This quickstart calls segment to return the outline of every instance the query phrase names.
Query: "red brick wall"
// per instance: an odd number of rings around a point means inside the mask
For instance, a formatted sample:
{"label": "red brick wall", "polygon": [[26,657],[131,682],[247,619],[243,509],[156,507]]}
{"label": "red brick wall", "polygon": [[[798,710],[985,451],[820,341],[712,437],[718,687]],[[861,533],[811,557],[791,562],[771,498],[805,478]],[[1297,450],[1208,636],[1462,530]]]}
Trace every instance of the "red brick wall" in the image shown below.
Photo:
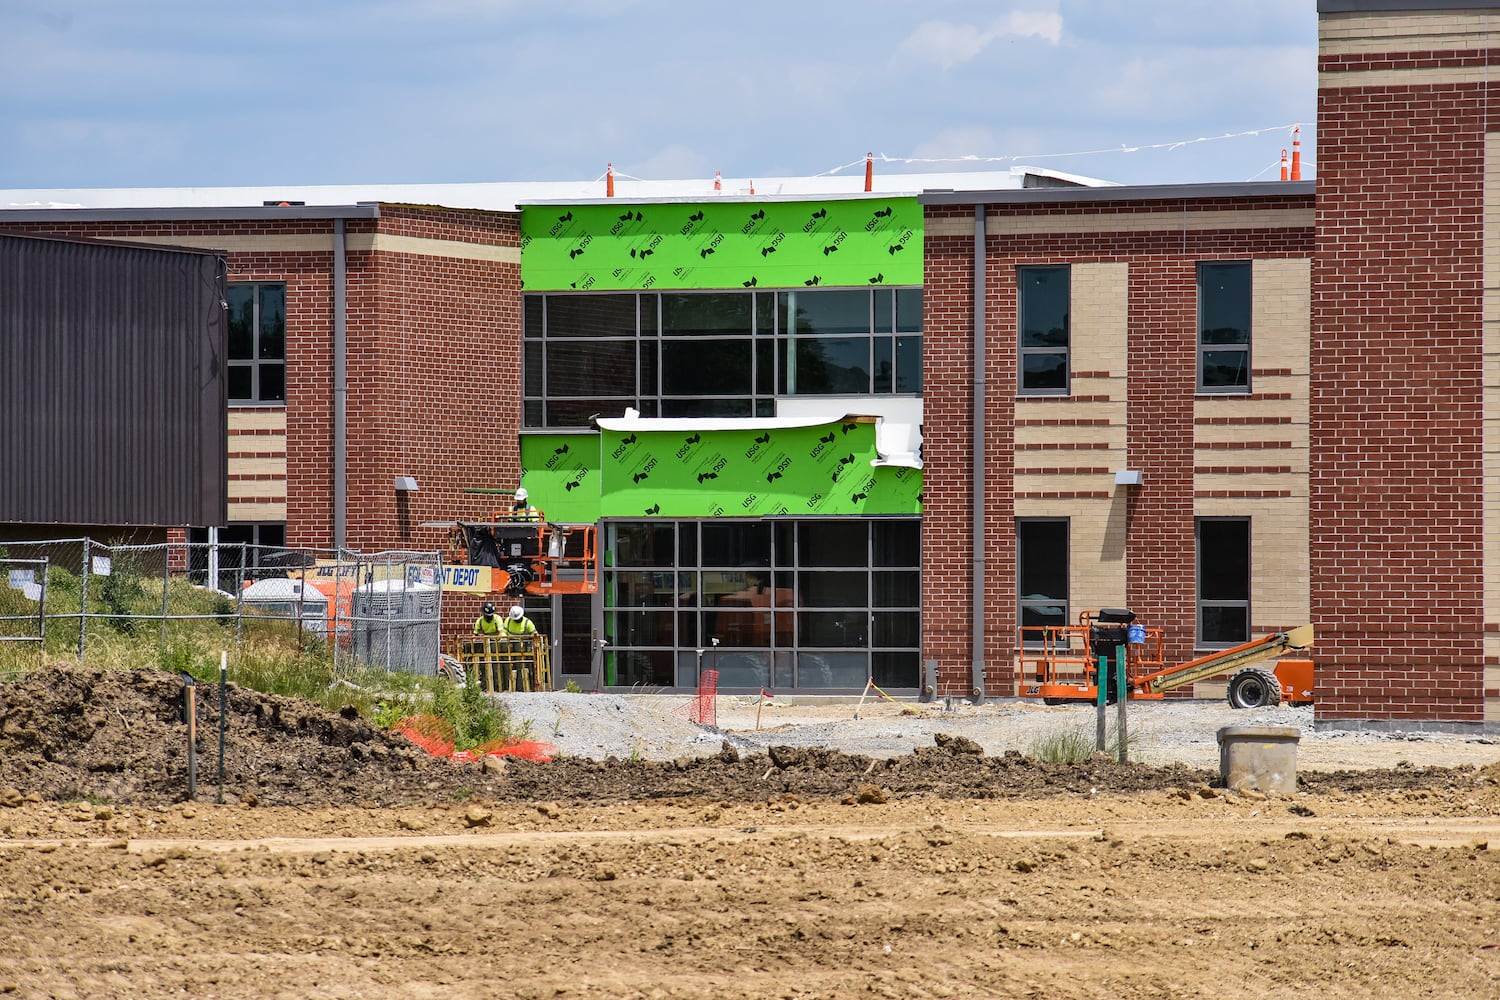
{"label": "red brick wall", "polygon": [[[985,692],[992,695],[1013,692],[1016,630],[1014,453],[1016,422],[1068,421],[1053,398],[1017,398],[1017,265],[1128,262],[1127,467],[1146,470],[1149,486],[1133,492],[1127,510],[1127,592],[1120,597],[1147,622],[1165,628],[1168,662],[1192,659],[1195,635],[1194,418],[1196,383],[1196,264],[1203,260],[1310,256],[1314,237],[1307,227],[1048,234],[1045,217],[1108,213],[1308,209],[1310,197],[1274,194],[1257,198],[1008,205],[989,206],[989,217],[1041,216],[1040,233],[989,237],[987,241],[985,647]],[[924,437],[923,610],[924,658],[939,659],[939,694],[967,694],[971,686],[972,460],[972,236],[932,236],[935,220],[972,220],[973,206],[929,207],[927,217],[924,336]],[[1089,372],[1108,367],[1100,361],[1075,355],[1072,367]],[[1071,399],[1096,393],[1086,379],[1075,379]],[[1074,573],[1087,566],[1090,553],[1074,552]],[[1080,498],[1069,497],[1057,513],[1065,514]],[[1246,498],[1245,515],[1254,515],[1254,499]],[[1094,499],[1109,504],[1110,493]]]}
{"label": "red brick wall", "polygon": [[[935,237],[929,234],[925,239],[923,343],[923,447],[924,467],[922,549],[922,656],[938,660],[938,694],[967,695],[971,688],[972,582],[974,552],[971,540],[973,475],[971,461],[973,445],[973,356],[972,311],[974,279],[972,237]],[[928,229],[935,218],[972,218],[972,209],[927,209]]]}
{"label": "red brick wall", "polygon": [[[1317,254],[1313,273],[1312,364],[1311,570],[1320,718],[1482,720],[1483,712],[1482,266],[1484,149],[1486,85],[1448,85],[1321,88],[1318,107]],[[1401,69],[1497,62],[1492,51],[1321,57],[1320,73],[1363,68]]]}
{"label": "red brick wall", "polygon": [[[424,522],[487,515],[494,500],[461,492],[467,488],[514,488],[519,473],[518,430],[520,423],[520,277],[518,264],[385,252],[359,255],[357,275],[351,260],[348,420],[349,424],[348,535],[351,547],[399,546],[432,549],[443,543],[443,532],[419,527]],[[382,205],[378,234],[519,247],[519,216]],[[400,497],[393,488],[397,475],[413,476],[420,491]],[[295,492],[325,498],[329,490],[296,481]]]}

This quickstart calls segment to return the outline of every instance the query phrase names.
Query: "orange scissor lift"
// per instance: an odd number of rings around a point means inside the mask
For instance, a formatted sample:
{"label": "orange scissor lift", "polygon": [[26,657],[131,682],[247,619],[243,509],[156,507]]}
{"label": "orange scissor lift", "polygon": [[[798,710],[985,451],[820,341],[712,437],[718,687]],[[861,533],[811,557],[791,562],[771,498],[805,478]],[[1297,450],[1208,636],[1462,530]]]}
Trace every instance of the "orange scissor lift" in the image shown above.
{"label": "orange scissor lift", "polygon": [[[1174,665],[1166,664],[1163,653],[1163,629],[1134,624],[1135,614],[1123,608],[1081,612],[1077,625],[1021,626],[1018,631],[1024,696],[1041,698],[1048,704],[1097,701],[1100,657],[1110,658],[1106,700],[1113,702],[1117,694],[1113,660],[1121,646],[1126,650],[1126,696],[1131,699],[1161,699],[1167,691],[1221,674],[1231,674],[1226,697],[1233,708],[1251,708],[1280,704],[1302,705],[1313,703],[1313,660],[1285,654],[1296,653],[1313,644],[1314,630],[1312,624],[1275,633]],[[1269,669],[1261,664],[1273,658],[1277,662]]]}

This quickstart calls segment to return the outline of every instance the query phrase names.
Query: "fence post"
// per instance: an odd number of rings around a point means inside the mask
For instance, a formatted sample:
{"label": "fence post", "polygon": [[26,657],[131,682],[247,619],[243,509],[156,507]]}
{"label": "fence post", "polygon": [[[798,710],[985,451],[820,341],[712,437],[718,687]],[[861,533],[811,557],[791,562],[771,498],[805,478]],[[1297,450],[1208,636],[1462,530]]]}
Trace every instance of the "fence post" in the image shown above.
{"label": "fence post", "polygon": [[90,571],[91,539],[86,537],[83,541],[83,556],[80,577],[80,619],[77,657],[80,665],[83,663],[86,637],[88,580]]}
{"label": "fence post", "polygon": [[244,549],[242,544],[240,565],[237,570],[236,603],[236,641],[237,649],[242,646],[243,636],[243,606],[244,582],[243,578],[244,572]]}
{"label": "fence post", "polygon": [[50,583],[50,555],[42,557],[42,579],[38,605],[39,648],[42,654],[39,662],[45,662],[46,646],[46,617],[45,606],[48,587]]}
{"label": "fence post", "polygon": [[159,633],[159,657],[165,657],[166,633],[167,618],[169,611],[168,595],[170,579],[171,546],[168,542],[164,550],[164,565],[162,615]]}
{"label": "fence post", "polygon": [[[437,587],[436,616],[438,659],[439,667],[442,661],[443,585],[444,574],[443,569],[443,551],[438,549],[435,570],[435,580]],[[554,634],[561,632],[554,624],[553,629]],[[549,661],[549,676],[550,674],[550,659]]]}
{"label": "fence post", "polygon": [[[304,652],[304,612],[305,592],[307,587],[305,559],[298,559],[302,564],[299,569],[299,579],[298,598],[296,612],[297,620],[298,653]],[[334,590],[336,597],[337,591],[337,580],[335,577]]]}
{"label": "fence post", "polygon": [[[388,674],[391,670],[391,660],[393,638],[392,631],[391,580],[391,557],[389,551],[385,555],[385,581],[387,586],[386,593],[385,616],[386,638],[384,651],[385,655],[385,670]],[[401,595],[403,602],[405,595],[403,579],[403,588]]]}

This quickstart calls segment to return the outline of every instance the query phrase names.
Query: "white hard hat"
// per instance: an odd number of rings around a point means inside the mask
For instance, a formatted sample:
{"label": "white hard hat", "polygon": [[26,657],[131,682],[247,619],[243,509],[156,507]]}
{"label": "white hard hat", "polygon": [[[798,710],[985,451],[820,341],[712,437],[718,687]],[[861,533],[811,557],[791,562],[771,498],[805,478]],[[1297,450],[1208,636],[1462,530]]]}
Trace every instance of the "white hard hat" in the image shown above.
{"label": "white hard hat", "polygon": [[515,492],[514,497],[517,502],[528,500],[528,493],[525,488],[518,488]]}
{"label": "white hard hat", "polygon": [[518,621],[524,617],[524,612],[522,606],[513,606],[510,610],[510,619]]}

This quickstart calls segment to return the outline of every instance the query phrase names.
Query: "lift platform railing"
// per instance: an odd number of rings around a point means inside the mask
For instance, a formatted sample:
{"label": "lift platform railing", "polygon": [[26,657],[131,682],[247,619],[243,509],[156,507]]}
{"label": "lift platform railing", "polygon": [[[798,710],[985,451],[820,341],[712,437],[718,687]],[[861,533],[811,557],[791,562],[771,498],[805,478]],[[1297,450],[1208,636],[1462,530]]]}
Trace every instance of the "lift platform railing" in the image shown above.
{"label": "lift platform railing", "polygon": [[[1020,626],[1018,630],[1018,645],[1023,677],[1028,684],[1074,686],[1093,685],[1096,681],[1097,659],[1091,649],[1090,637],[1095,623],[1093,611],[1082,611],[1077,625]],[[1140,642],[1127,644],[1127,680],[1133,688],[1138,679],[1164,669],[1164,634],[1162,628],[1136,626]]]}
{"label": "lift platform railing", "polygon": [[486,636],[459,639],[453,643],[451,655],[463,665],[465,678],[487,693],[551,691],[550,646],[544,634],[536,633],[529,636],[514,638]]}

